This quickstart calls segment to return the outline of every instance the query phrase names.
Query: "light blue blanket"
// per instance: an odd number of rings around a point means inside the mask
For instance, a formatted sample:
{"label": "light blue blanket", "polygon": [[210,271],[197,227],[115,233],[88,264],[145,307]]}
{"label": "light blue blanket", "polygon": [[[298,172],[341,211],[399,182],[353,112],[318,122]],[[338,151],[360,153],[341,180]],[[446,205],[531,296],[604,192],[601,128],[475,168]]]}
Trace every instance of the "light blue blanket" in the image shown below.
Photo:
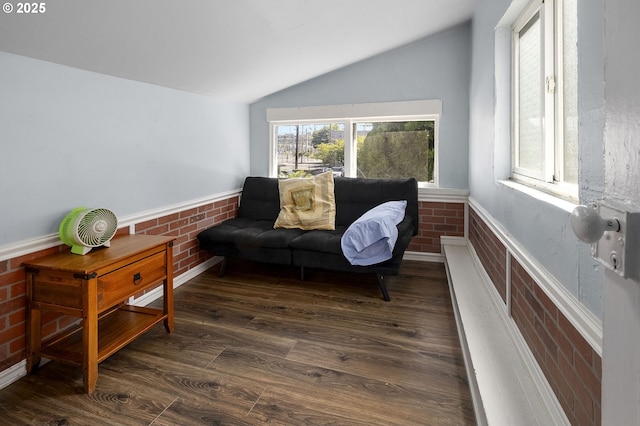
{"label": "light blue blanket", "polygon": [[344,255],[352,265],[368,266],[390,259],[398,236],[397,225],[404,219],[407,200],[400,201],[390,201],[379,205],[369,210],[349,226],[341,238],[341,247]]}

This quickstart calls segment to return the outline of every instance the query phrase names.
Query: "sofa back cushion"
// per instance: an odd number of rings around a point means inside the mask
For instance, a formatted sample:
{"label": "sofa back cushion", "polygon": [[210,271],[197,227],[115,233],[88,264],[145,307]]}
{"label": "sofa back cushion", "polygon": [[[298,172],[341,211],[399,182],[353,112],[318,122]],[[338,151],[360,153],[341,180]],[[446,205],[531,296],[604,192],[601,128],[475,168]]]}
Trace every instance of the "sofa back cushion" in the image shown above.
{"label": "sofa back cushion", "polygon": [[278,179],[274,178],[260,177],[248,177],[245,179],[237,216],[257,220],[262,220],[275,221],[280,211]]}
{"label": "sofa back cushion", "polygon": [[[347,227],[370,209],[384,202],[398,200],[407,200],[406,215],[412,218],[414,231],[413,235],[417,235],[419,222],[417,181],[413,178],[405,179],[378,179],[344,178],[335,177],[334,184],[336,211],[335,227]],[[259,220],[267,220],[275,222],[280,211],[279,187],[277,178],[258,177],[246,177],[237,217],[244,217]]]}

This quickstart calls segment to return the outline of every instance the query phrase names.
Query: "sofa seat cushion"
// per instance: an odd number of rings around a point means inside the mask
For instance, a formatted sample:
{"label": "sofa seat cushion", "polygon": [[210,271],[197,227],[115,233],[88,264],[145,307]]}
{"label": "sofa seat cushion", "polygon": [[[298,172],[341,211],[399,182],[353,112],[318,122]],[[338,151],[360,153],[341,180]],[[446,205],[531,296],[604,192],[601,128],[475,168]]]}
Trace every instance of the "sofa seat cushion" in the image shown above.
{"label": "sofa seat cushion", "polygon": [[308,231],[302,235],[292,240],[290,246],[295,250],[307,250],[342,255],[341,242],[341,238],[347,227],[341,226],[336,226],[336,229],[331,231],[323,230],[314,230]]}
{"label": "sofa seat cushion", "polygon": [[292,240],[304,233],[304,231],[297,229],[273,229],[273,221],[257,220],[249,218],[234,218],[221,223],[202,232],[197,236],[200,242],[205,248],[213,242],[220,244],[232,244],[238,247],[242,246],[246,246],[270,248],[289,248]]}
{"label": "sofa seat cushion", "polygon": [[254,222],[240,229],[234,230],[230,235],[230,240],[237,246],[248,246],[270,248],[286,248],[290,247],[292,241],[304,233],[304,231],[297,229],[273,229],[273,221],[254,221]]}
{"label": "sofa seat cushion", "polygon": [[209,228],[201,232],[198,236],[199,241],[202,243],[214,242],[227,244],[233,242],[232,234],[236,231],[243,229],[255,222],[255,220],[250,218],[232,218],[234,219],[229,219],[215,226]]}

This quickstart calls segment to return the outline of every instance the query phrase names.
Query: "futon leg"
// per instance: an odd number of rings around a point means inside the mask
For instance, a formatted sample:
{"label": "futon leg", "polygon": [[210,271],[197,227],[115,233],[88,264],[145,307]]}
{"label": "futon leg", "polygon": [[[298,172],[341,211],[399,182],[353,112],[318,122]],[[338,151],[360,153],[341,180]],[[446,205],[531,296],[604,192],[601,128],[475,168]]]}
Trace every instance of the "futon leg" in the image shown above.
{"label": "futon leg", "polygon": [[228,257],[224,257],[221,263],[221,264],[219,272],[219,277],[221,278],[225,275],[228,262]]}
{"label": "futon leg", "polygon": [[384,281],[384,278],[382,274],[376,274],[377,279],[378,283],[383,295],[384,300],[386,301],[390,301],[390,299],[386,285]]}
{"label": "futon leg", "polygon": [[302,283],[304,280],[304,266],[300,266],[300,279]]}

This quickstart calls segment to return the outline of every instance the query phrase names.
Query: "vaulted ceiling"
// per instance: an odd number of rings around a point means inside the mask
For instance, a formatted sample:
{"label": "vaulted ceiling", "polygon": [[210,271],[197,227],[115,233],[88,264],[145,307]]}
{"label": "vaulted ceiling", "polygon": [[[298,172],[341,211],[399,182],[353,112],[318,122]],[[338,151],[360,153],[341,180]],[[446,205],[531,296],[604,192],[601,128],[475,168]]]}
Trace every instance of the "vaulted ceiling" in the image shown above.
{"label": "vaulted ceiling", "polygon": [[476,0],[55,0],[45,2],[45,13],[33,14],[5,13],[0,13],[0,50],[82,69],[238,102],[251,102],[269,94],[383,52],[420,39],[469,20],[475,7]]}

